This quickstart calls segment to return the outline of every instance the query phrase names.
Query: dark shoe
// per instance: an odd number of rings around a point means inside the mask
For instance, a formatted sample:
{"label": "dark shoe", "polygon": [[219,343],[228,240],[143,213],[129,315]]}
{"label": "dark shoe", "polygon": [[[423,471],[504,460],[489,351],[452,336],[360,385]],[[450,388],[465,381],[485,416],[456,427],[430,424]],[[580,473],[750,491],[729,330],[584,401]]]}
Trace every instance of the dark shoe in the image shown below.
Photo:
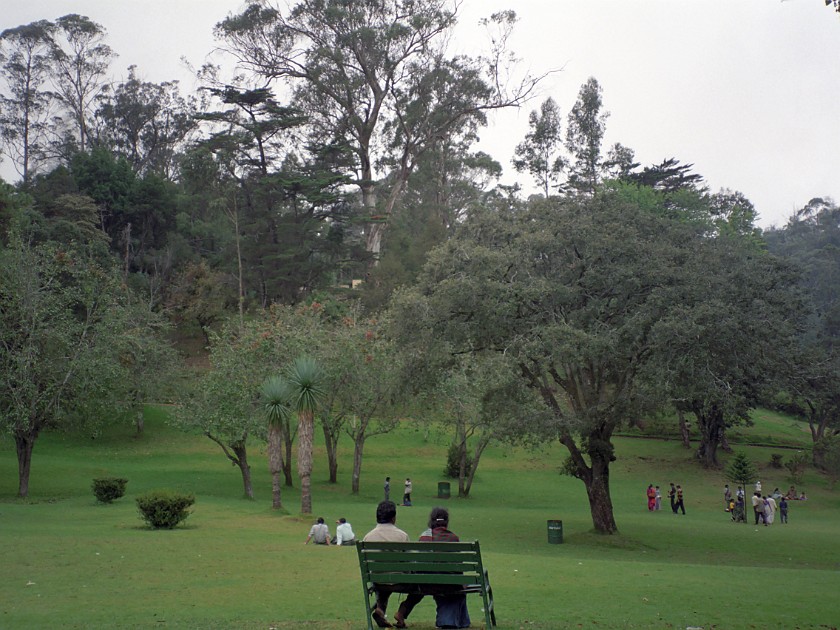
{"label": "dark shoe", "polygon": [[397,628],[407,628],[406,624],[405,619],[408,613],[406,613],[402,603],[396,612],[395,611],[394,618],[394,626]]}
{"label": "dark shoe", "polygon": [[387,621],[385,614],[380,608],[375,608],[372,613],[372,617],[378,627],[383,628],[389,628],[393,627],[392,624]]}

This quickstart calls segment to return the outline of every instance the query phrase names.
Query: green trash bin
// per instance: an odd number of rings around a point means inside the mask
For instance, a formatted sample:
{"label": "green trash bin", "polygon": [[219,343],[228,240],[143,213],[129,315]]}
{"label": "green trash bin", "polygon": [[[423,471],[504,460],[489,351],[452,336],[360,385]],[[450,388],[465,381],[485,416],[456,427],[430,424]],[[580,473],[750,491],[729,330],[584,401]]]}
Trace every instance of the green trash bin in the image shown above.
{"label": "green trash bin", "polygon": [[438,498],[442,498],[449,499],[450,497],[450,482],[438,482]]}
{"label": "green trash bin", "polygon": [[562,520],[547,520],[547,527],[548,543],[553,544],[563,544],[563,524]]}

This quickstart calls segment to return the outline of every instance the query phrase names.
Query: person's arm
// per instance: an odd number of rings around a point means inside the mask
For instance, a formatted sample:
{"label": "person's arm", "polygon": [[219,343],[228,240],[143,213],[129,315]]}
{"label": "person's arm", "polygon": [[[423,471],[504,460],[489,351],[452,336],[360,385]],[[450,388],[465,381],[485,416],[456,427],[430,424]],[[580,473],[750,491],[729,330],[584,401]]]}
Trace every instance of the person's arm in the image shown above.
{"label": "person's arm", "polygon": [[343,542],[343,531],[341,526],[339,525],[336,530],[336,544],[337,546],[341,546]]}

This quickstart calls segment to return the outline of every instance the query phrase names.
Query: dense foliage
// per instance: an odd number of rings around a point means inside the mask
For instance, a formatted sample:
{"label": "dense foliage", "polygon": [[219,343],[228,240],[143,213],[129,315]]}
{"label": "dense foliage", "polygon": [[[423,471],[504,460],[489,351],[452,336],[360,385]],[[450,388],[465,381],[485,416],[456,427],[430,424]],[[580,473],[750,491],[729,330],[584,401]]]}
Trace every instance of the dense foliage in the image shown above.
{"label": "dense foliage", "polygon": [[190,507],[196,502],[193,495],[180,493],[169,490],[157,490],[145,493],[135,499],[141,519],[152,529],[173,529],[191,514]]}
{"label": "dense foliage", "polygon": [[127,482],[127,479],[110,477],[106,478],[97,478],[93,480],[91,487],[94,495],[100,503],[110,503],[124,496]]}
{"label": "dense foliage", "polygon": [[[17,445],[20,496],[27,496],[34,443],[45,429],[96,432],[105,422],[130,420],[142,432],[144,403],[174,401],[177,425],[206,435],[241,472],[245,497],[253,497],[248,446],[268,440],[275,509],[281,509],[281,485],[291,486],[295,439],[303,512],[310,512],[313,430],[323,429],[331,484],[338,482],[338,440],[353,440],[352,492],[358,493],[366,440],[411,416],[435,418],[450,430],[453,446],[447,468],[459,481],[459,496],[468,496],[484,451],[492,441],[536,443],[559,439],[569,455],[558,467],[584,482],[596,530],[615,533],[609,483],[613,433],[653,413],[695,420],[698,461],[715,468],[729,428],[748,421],[751,409],[772,399],[810,422],[815,465],[832,471],[840,457],[840,292],[840,211],[831,199],[814,199],[782,228],[761,234],[751,202],[735,190],[708,191],[700,175],[674,157],[642,167],[627,146],[602,147],[608,117],[600,83],[592,76],[582,85],[565,122],[551,97],[530,115],[530,131],[516,149],[515,168],[532,176],[542,193],[523,200],[518,185],[498,186],[501,164],[475,147],[490,110],[526,103],[540,77],[506,77],[515,13],[503,10],[484,22],[493,42],[486,56],[450,56],[443,45],[458,17],[458,3],[428,1],[294,2],[282,11],[266,0],[253,0],[216,26],[215,35],[239,66],[231,77],[211,65],[198,70],[201,88],[185,96],[177,82],[148,83],[132,65],[124,82],[108,80],[113,58],[104,27],[76,13],[0,32],[0,138],[3,154],[21,175],[16,185],[0,183],[0,386],[0,427]],[[186,371],[173,350],[173,327],[179,340],[199,339],[198,361]]]}

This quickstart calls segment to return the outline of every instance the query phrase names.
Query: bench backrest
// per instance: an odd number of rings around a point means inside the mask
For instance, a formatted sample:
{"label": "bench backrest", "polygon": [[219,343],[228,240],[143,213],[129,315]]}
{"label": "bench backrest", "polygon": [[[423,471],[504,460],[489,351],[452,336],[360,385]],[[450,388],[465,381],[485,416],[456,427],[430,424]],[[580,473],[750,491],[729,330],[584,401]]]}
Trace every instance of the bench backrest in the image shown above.
{"label": "bench backrest", "polygon": [[478,541],[468,542],[426,542],[404,543],[382,542],[358,542],[357,547],[363,579],[366,583],[404,584],[450,584],[471,585],[484,584],[484,573]]}

